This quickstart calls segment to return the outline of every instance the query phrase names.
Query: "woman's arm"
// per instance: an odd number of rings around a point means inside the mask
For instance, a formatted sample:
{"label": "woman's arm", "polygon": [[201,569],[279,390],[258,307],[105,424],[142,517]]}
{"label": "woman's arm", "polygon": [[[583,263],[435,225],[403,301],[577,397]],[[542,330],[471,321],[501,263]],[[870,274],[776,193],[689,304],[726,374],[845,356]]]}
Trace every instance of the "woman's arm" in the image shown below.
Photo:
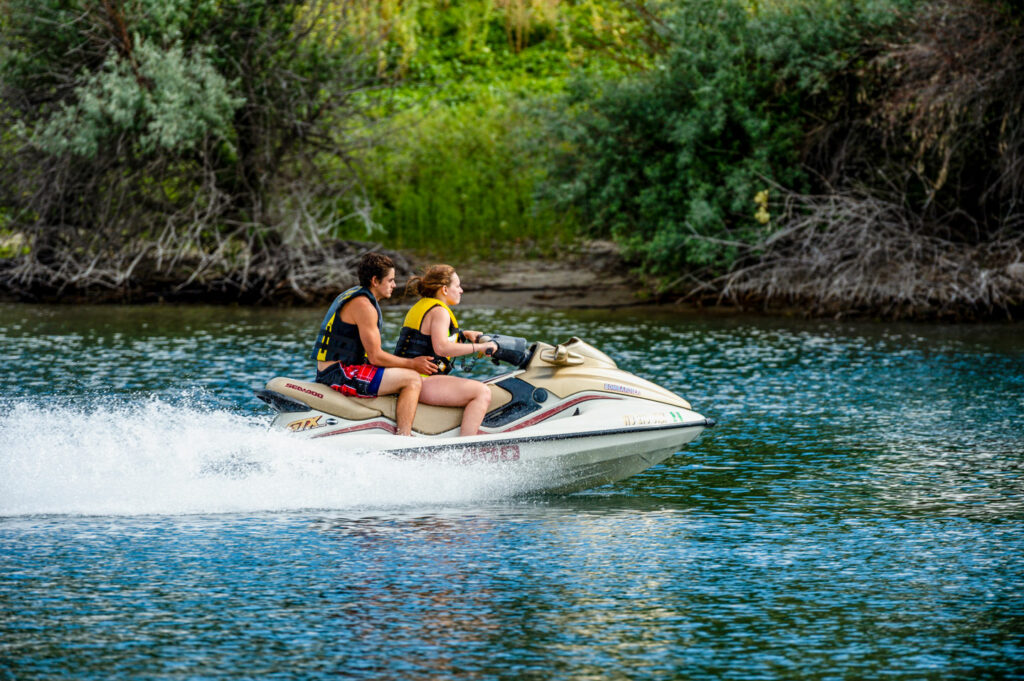
{"label": "woman's arm", "polygon": [[[446,310],[439,306],[435,306],[425,316],[421,327],[424,333],[430,336],[434,350],[439,356],[450,357],[458,357],[488,350],[496,350],[497,346],[493,343],[484,343],[472,342],[479,337],[479,332],[469,332],[475,334],[469,343],[457,343],[449,340],[449,326],[450,318]],[[471,337],[464,332],[467,338]]]}

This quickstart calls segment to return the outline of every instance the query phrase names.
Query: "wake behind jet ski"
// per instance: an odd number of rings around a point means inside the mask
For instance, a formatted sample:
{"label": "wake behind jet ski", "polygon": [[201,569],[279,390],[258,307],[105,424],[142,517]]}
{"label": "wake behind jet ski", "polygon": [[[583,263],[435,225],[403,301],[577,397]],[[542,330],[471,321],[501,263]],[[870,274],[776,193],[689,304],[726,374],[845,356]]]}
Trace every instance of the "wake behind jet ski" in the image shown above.
{"label": "wake behind jet ski", "polygon": [[459,437],[462,408],[418,405],[410,437],[398,435],[395,420],[396,397],[392,395],[370,398],[349,397],[318,383],[284,377],[273,378],[256,394],[278,412],[270,427],[291,432],[295,437],[328,441],[347,451],[371,451],[406,458],[439,458],[467,463],[491,462],[531,468],[545,491],[562,492],[576,491],[624,479],[663,461],[715,423],[692,410],[689,402],[662,387],[618,368],[612,358],[577,337],[555,346],[540,342],[530,345],[521,337],[490,335],[498,347],[493,360],[511,364],[515,370],[484,381],[493,397],[478,435]]}

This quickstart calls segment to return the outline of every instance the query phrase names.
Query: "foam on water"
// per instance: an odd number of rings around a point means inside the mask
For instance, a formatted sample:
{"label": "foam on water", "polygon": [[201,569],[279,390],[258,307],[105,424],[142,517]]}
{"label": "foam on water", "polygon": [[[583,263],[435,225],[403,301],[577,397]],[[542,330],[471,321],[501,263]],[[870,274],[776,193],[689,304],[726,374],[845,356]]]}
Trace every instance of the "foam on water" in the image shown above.
{"label": "foam on water", "polygon": [[143,402],[84,407],[43,407],[27,403],[10,404],[0,417],[0,516],[40,514],[124,515],[268,511],[313,508],[333,509],[390,507],[463,502],[512,496],[535,486],[528,473],[509,465],[487,464],[464,465],[436,460],[401,460],[365,451],[365,446],[297,440],[285,433],[268,431],[266,417],[251,417],[191,404],[184,406],[154,399]]}

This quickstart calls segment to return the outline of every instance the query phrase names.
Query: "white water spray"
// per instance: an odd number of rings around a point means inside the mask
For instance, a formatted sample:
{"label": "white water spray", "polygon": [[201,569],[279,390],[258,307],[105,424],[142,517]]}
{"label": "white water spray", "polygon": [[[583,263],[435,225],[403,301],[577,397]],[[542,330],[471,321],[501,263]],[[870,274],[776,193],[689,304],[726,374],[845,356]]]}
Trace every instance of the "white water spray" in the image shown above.
{"label": "white water spray", "polygon": [[531,480],[507,467],[491,464],[467,465],[423,460],[399,460],[382,455],[339,449],[337,444],[293,439],[285,433],[268,430],[266,420],[194,406],[172,405],[157,399],[139,403],[89,407],[44,407],[20,402],[9,407],[0,418],[0,516],[43,514],[121,515],[207,513],[317,509],[377,508],[466,502],[512,496],[531,487]]}

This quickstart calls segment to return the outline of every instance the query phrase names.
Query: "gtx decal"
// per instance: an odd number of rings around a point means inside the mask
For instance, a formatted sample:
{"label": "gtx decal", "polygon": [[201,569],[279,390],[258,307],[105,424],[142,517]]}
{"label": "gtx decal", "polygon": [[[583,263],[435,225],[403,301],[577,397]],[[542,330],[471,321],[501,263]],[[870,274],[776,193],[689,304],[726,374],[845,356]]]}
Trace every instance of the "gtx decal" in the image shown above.
{"label": "gtx decal", "polygon": [[301,419],[288,423],[286,427],[293,432],[300,432],[316,428],[323,427],[319,422],[323,415],[317,415],[317,416]]}

